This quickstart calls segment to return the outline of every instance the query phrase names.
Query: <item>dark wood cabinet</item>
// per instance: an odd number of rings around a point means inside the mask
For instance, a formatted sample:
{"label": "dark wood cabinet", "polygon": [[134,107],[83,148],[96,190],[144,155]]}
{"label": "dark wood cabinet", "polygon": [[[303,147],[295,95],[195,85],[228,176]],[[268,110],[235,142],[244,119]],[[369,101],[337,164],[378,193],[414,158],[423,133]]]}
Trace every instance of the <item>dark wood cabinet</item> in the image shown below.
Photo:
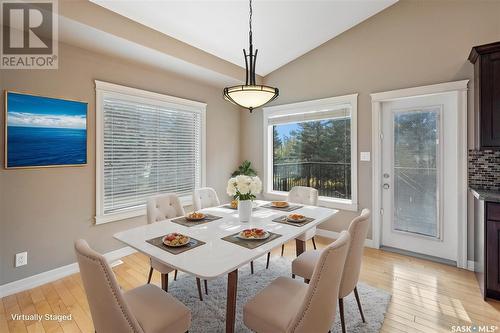
{"label": "dark wood cabinet", "polygon": [[500,149],[500,42],[494,43],[473,47],[469,56],[469,61],[474,64],[474,93],[476,121],[476,130],[478,133],[479,149],[492,149],[496,150]]}
{"label": "dark wood cabinet", "polygon": [[[487,274],[486,279],[486,295],[493,298],[500,299],[500,226],[500,221],[488,220],[486,222],[486,242],[487,246],[486,251],[486,270]],[[497,203],[496,205],[500,207]]]}
{"label": "dark wood cabinet", "polygon": [[474,265],[476,276],[478,280],[480,288],[484,298],[500,299],[500,203],[480,200],[476,198],[474,206],[475,216],[475,234]]}

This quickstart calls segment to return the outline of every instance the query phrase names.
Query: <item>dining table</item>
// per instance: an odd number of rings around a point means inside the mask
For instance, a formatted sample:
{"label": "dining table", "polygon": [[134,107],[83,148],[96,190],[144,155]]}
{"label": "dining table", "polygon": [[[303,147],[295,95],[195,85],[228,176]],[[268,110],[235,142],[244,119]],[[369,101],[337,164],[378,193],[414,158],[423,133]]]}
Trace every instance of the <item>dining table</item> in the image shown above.
{"label": "dining table", "polygon": [[[269,206],[269,202],[256,199],[250,221],[246,222],[240,221],[237,210],[233,209],[228,205],[206,208],[199,211],[219,218],[192,226],[187,226],[173,222],[169,219],[137,227],[116,233],[114,238],[144,254],[178,270],[209,281],[227,274],[226,325],[226,332],[230,333],[234,332],[235,326],[238,277],[238,269],[302,234],[309,229],[315,227],[333,217],[338,211],[330,208],[304,205],[299,205],[294,211],[284,211],[280,209],[267,208],[262,206]],[[180,253],[172,253],[147,241],[170,233],[180,233],[198,241],[202,244]],[[263,229],[273,235],[272,240],[265,242],[254,248],[248,248],[227,240],[242,230],[251,228],[258,228]],[[309,222],[304,225],[276,222],[278,218],[284,217],[293,213],[301,214],[309,218]],[[304,252],[306,245],[304,241],[295,238],[297,256]]]}

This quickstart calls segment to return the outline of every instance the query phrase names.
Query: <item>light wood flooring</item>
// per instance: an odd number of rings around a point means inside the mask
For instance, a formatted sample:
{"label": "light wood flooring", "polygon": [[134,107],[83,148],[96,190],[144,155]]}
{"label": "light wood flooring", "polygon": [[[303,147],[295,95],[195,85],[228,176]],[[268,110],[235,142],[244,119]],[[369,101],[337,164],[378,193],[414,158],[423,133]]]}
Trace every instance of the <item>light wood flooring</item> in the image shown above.
{"label": "light wood flooring", "polygon": [[[451,332],[452,325],[497,325],[500,333],[500,302],[483,302],[473,272],[423,260],[373,249],[365,249],[361,281],[375,287],[387,290],[392,296],[381,332]],[[94,332],[89,309],[79,274],[70,276],[36,288],[0,299],[0,333],[29,332]],[[145,283],[149,267],[149,262],[146,256],[136,253],[122,259],[124,263],[115,267],[114,271],[121,286],[126,290],[133,288]],[[11,314],[31,314],[39,313],[72,314],[73,320],[60,322],[54,321],[12,321]],[[295,252],[294,243],[290,242],[286,245],[285,255],[293,256]],[[332,240],[316,236],[317,247],[323,247]],[[159,276],[156,272],[153,277],[153,282],[159,285]],[[279,256],[279,248],[271,255]],[[312,248],[312,244],[308,244],[308,248]]]}

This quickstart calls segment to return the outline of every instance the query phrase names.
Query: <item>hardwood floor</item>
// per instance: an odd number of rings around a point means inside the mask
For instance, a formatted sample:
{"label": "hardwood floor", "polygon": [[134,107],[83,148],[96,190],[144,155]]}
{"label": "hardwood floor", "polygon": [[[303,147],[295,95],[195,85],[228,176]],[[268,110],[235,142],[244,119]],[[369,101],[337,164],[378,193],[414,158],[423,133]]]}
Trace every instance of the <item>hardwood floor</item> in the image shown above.
{"label": "hardwood floor", "polygon": [[[437,263],[373,249],[365,249],[361,280],[365,283],[388,291],[392,297],[381,332],[452,332],[451,325],[495,325],[500,327],[500,302],[483,302],[473,273]],[[0,299],[0,333],[27,332],[94,332],[88,305],[80,276],[76,274],[48,284]],[[113,268],[119,282],[125,290],[144,284],[149,270],[149,260],[143,255],[136,253],[122,259],[124,263]],[[10,314],[39,314],[72,315],[72,321],[14,321]],[[295,251],[294,241],[286,244],[285,255],[294,257]],[[317,247],[323,247],[332,240],[316,236]],[[152,281],[160,286],[160,275],[155,271]],[[273,251],[273,256],[280,256],[280,247]],[[312,244],[307,244],[308,248],[312,250]]]}

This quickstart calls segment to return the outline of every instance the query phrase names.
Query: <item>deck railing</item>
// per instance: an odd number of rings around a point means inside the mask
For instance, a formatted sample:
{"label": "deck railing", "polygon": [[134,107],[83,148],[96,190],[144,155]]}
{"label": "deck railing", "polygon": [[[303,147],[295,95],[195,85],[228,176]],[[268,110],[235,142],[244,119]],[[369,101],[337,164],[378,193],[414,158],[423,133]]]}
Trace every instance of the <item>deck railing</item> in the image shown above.
{"label": "deck railing", "polygon": [[294,186],[306,186],[318,189],[320,196],[325,196],[346,199],[351,199],[351,168],[350,163],[326,162],[288,162],[284,163],[275,163],[273,166],[273,190],[280,191],[288,191]]}

